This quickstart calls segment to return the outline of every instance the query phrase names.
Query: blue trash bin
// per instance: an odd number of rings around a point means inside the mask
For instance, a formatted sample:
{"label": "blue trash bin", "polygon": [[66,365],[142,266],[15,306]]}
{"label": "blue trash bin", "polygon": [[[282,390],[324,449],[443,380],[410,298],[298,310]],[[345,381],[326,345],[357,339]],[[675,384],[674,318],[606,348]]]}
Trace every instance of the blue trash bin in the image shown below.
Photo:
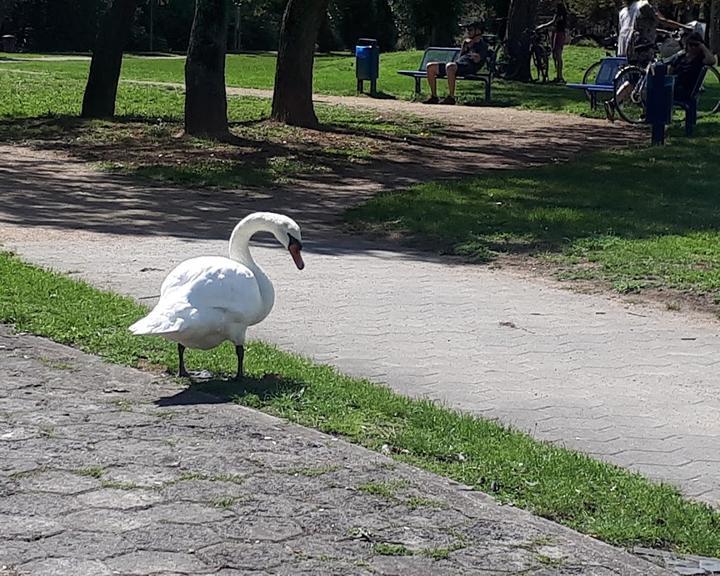
{"label": "blue trash bin", "polygon": [[371,94],[375,94],[377,87],[377,80],[379,76],[379,47],[376,39],[360,38],[355,49],[356,61],[356,68],[357,88],[358,92],[363,92],[364,81],[369,81],[371,86]]}
{"label": "blue trash bin", "polygon": [[667,64],[656,64],[648,74],[647,79],[646,122],[652,125],[652,144],[664,144],[665,126],[672,122],[673,98],[675,77],[667,74]]}

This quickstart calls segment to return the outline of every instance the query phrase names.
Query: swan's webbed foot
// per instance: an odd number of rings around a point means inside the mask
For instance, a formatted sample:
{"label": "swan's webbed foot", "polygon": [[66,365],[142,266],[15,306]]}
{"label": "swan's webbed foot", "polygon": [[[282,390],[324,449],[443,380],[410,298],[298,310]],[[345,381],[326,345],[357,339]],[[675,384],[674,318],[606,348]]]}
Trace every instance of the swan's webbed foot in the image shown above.
{"label": "swan's webbed foot", "polygon": [[239,382],[243,380],[244,376],[243,366],[244,362],[244,346],[240,345],[235,346],[238,364],[235,380]]}
{"label": "swan's webbed foot", "polygon": [[182,377],[189,378],[190,376],[189,372],[186,370],[184,362],[184,355],[185,347],[181,344],[179,342],[177,346],[178,350],[179,364],[178,373],[178,377]]}

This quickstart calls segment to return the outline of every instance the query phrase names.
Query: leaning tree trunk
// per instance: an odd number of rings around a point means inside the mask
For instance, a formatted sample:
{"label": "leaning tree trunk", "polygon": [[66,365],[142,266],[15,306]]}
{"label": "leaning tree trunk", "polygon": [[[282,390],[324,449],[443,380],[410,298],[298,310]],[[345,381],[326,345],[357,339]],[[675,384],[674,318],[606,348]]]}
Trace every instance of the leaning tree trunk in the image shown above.
{"label": "leaning tree trunk", "polygon": [[186,97],[185,106],[185,132],[190,135],[217,138],[223,138],[228,135],[227,102],[225,84],[225,65],[228,19],[228,3],[224,0],[197,0],[185,68]]}
{"label": "leaning tree trunk", "polygon": [[83,99],[81,116],[87,118],[107,118],[114,116],[118,83],[122,64],[123,49],[128,38],[137,5],[137,0],[114,0],[104,17],[98,35],[92,57],[89,75]]}
{"label": "leaning tree trunk", "polygon": [[720,0],[712,0],[710,7],[709,32],[709,42],[711,51],[715,54],[720,54]]}
{"label": "leaning tree trunk", "polygon": [[527,81],[531,80],[530,69],[531,56],[530,51],[530,33],[535,24],[535,20],[537,4],[536,0],[511,0],[509,9],[506,36],[506,41],[509,63],[508,69],[510,78],[522,81]]}
{"label": "leaning tree trunk", "polygon": [[281,29],[272,107],[272,118],[291,125],[315,128],[319,125],[315,114],[312,101],[312,83],[314,52],[319,30],[327,8],[328,0],[289,0],[283,18]]}

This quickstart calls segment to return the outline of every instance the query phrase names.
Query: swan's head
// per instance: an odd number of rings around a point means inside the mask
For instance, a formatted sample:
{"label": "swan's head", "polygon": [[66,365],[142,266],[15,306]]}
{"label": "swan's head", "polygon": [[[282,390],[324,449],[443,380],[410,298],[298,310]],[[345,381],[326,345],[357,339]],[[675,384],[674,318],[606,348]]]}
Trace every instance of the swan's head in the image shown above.
{"label": "swan's head", "polygon": [[290,253],[298,269],[303,270],[304,264],[301,253],[302,249],[302,238],[300,228],[294,220],[284,215],[270,212],[256,212],[246,217],[236,225],[230,239],[230,257],[233,258],[233,254],[239,249],[236,245],[239,241],[246,250],[249,238],[257,232],[264,231],[271,232],[275,237]]}
{"label": "swan's head", "polygon": [[304,268],[304,262],[301,254],[302,248],[302,237],[299,225],[292,219],[284,215],[270,212],[258,212],[247,217],[239,224],[255,222],[255,228],[269,230],[276,238],[283,247],[289,251],[297,268],[301,270]]}
{"label": "swan's head", "polygon": [[302,248],[302,243],[301,230],[295,221],[288,217],[282,215],[280,224],[274,233],[279,242],[289,251],[297,268],[301,271],[304,267],[304,262],[301,254]]}

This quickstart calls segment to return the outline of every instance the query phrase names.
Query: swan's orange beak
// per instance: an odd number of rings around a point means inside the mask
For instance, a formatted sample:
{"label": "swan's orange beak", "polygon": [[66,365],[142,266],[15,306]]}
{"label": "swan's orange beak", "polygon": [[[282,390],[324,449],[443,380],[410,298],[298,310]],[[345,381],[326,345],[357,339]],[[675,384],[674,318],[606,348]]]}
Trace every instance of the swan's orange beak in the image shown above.
{"label": "swan's orange beak", "polygon": [[301,253],[301,247],[299,243],[291,243],[288,249],[293,259],[295,264],[300,271],[304,268],[304,262]]}

